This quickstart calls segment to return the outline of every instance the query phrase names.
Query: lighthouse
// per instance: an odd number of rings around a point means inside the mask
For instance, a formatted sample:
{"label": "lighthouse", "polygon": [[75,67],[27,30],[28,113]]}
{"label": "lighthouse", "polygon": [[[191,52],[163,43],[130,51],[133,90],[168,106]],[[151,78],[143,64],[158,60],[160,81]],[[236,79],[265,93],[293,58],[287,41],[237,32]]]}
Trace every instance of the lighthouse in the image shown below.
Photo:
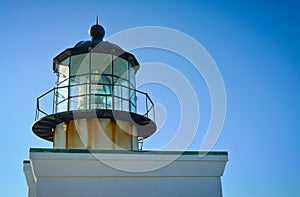
{"label": "lighthouse", "polygon": [[124,196],[138,197],[167,196],[199,196],[222,197],[222,187],[221,180],[229,154],[224,151],[176,151],[142,150],[143,139],[150,137],[156,131],[154,103],[148,94],[137,89],[135,78],[138,72],[142,68],[133,54],[125,51],[117,45],[104,40],[105,30],[97,21],[89,30],[90,40],[77,42],[73,47],[66,49],[53,58],[53,70],[57,77],[55,87],[42,94],[36,100],[36,114],[32,129],[36,136],[54,143],[52,148],[29,148],[29,159],[23,161],[23,169],[28,187],[28,197],[104,196],[109,197]]}
{"label": "lighthouse", "polygon": [[[154,105],[147,93],[140,91],[136,89],[135,76],[138,71],[140,66],[136,58],[131,54],[122,50],[119,46],[103,40],[105,33],[104,28],[98,24],[98,20],[89,30],[90,40],[77,42],[74,47],[65,50],[53,58],[53,70],[57,77],[56,87],[37,98],[36,120],[32,128],[33,132],[38,136],[42,138],[53,142],[53,148],[72,149],[122,150],[138,150],[138,141],[146,138],[155,132],[156,128],[154,121]],[[47,102],[51,102],[52,109],[46,111],[41,104],[45,98],[53,98]],[[144,106],[138,106],[139,99],[139,104]]]}

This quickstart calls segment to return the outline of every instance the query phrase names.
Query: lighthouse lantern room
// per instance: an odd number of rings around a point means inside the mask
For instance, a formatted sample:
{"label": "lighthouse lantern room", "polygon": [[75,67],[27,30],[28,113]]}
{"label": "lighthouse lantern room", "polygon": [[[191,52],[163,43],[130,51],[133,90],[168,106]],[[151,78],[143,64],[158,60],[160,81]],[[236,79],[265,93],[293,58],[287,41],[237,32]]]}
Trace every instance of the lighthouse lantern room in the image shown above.
{"label": "lighthouse lantern room", "polygon": [[[34,133],[40,137],[53,142],[53,148],[74,149],[126,150],[139,150],[138,144],[140,139],[146,138],[155,132],[156,128],[154,121],[154,105],[147,93],[140,91],[136,89],[135,76],[140,67],[138,62],[135,57],[131,54],[122,50],[119,46],[103,40],[105,33],[104,28],[98,24],[98,20],[89,30],[90,40],[78,42],[73,48],[68,48],[62,52],[53,59],[53,70],[57,75],[57,86],[37,98],[36,120],[32,128]],[[42,106],[43,103],[47,103],[48,107]]]}

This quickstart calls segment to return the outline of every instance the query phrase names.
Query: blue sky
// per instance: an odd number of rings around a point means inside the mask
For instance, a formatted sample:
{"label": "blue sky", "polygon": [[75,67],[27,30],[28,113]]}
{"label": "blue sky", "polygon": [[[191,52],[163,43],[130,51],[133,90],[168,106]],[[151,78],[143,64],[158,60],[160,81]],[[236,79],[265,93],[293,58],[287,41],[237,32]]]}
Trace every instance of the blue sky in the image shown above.
{"label": "blue sky", "polygon": [[[99,20],[106,30],[106,37],[123,30],[140,26],[161,26],[176,29],[191,36],[205,47],[214,59],[222,75],[227,95],[227,112],[225,124],[221,135],[213,150],[224,150],[229,152],[229,159],[222,179],[224,196],[299,196],[298,182],[300,161],[299,157],[300,105],[300,58],[299,49],[300,41],[299,12],[300,4],[296,1],[145,1],[77,1],[5,1],[0,1],[1,49],[0,63],[2,70],[1,82],[3,91],[1,95],[2,111],[0,128],[2,132],[0,143],[2,151],[0,196],[25,196],[27,192],[26,184],[22,169],[22,161],[28,158],[29,147],[51,147],[51,144],[40,139],[32,133],[31,126],[34,121],[36,97],[55,86],[55,76],[52,72],[52,58],[65,49],[72,46],[79,41],[88,39],[87,29],[95,22],[95,15],[99,12]],[[203,79],[195,73],[185,60],[171,53],[162,50],[145,49],[132,52],[141,63],[153,61],[169,64],[187,76],[197,92],[200,101],[201,115],[199,130],[189,150],[199,149],[205,130],[209,121],[210,109],[209,95]],[[145,149],[157,149],[172,138],[172,129],[177,125],[179,114],[174,93],[157,85],[141,87],[156,101],[165,105],[168,115],[165,125],[158,135],[145,141]],[[170,97],[173,102],[166,102]]]}

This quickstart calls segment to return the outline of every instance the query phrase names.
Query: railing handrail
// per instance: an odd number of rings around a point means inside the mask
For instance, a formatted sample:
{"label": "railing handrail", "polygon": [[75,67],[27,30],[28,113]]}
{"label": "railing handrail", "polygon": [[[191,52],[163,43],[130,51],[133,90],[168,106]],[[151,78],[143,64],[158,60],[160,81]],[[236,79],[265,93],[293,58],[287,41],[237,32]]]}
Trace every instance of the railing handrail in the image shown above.
{"label": "railing handrail", "polygon": [[38,97],[37,96],[37,100],[38,100],[48,94],[56,89],[58,87],[55,87],[51,89],[46,92]]}
{"label": "railing handrail", "polygon": [[[131,104],[137,107],[137,105],[132,102],[129,95],[129,99],[124,98],[120,96],[114,94],[114,90],[109,94],[94,94],[89,91],[89,93],[72,96],[69,95],[65,98],[64,99],[57,102],[57,94],[59,89],[68,88],[76,86],[85,85],[109,85],[111,84],[101,83],[82,83],[80,84],[69,85],[58,87],[54,87],[41,95],[37,98],[37,103],[36,116],[35,118],[36,120],[40,118],[40,113],[41,113],[46,116],[50,114],[48,113],[41,108],[40,104],[40,100],[44,98],[51,93],[53,93],[52,106],[52,114],[56,113],[56,111],[57,105],[65,101],[75,97],[86,96],[91,96],[93,95],[105,97],[112,97],[128,101],[130,106]],[[154,104],[148,94],[139,90],[134,89],[121,84],[114,84],[114,87],[117,86],[128,89],[130,91],[136,92],[135,93],[135,97],[137,97],[137,93],[141,94],[142,96],[146,98],[145,102],[146,108],[146,112],[141,114],[149,118],[149,115],[151,111],[153,112],[152,117],[155,122],[155,115]],[[148,100],[151,104],[148,108]],[[87,110],[91,107],[87,105]],[[129,106],[129,112],[132,112],[130,108]],[[113,104],[110,108],[114,108]],[[114,110],[116,109],[112,109],[110,110]]]}

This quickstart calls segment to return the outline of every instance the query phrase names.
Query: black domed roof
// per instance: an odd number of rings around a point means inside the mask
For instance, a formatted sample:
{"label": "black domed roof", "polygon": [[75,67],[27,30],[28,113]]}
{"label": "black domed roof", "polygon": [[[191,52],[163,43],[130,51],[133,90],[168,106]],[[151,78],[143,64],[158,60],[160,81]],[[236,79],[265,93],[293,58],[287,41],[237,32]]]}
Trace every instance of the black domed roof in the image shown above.
{"label": "black domed roof", "polygon": [[88,40],[84,41],[81,41],[76,44],[75,44],[74,48],[87,47],[91,47],[93,48],[97,46],[98,48],[100,47],[108,49],[114,49],[119,50],[124,52],[121,47],[120,47],[117,45],[107,41],[97,40]]}
{"label": "black domed roof", "polygon": [[91,27],[89,31],[90,36],[90,40],[84,40],[77,43],[75,45],[73,48],[69,48],[65,50],[58,55],[53,59],[53,69],[56,73],[57,67],[57,62],[60,62],[73,55],[88,53],[90,52],[99,53],[111,54],[115,56],[118,56],[130,62],[130,64],[134,67],[136,71],[139,69],[139,64],[135,57],[132,54],[125,51],[120,47],[117,45],[107,41],[103,40],[104,34],[105,36],[105,31],[103,27],[102,26],[98,24],[98,19],[96,23],[96,24]]}
{"label": "black domed roof", "polygon": [[111,43],[107,41],[103,41],[103,38],[105,34],[105,32],[104,28],[100,25],[98,24],[98,20],[97,20],[95,25],[94,25],[89,29],[90,39],[91,40],[81,41],[75,44],[74,48],[88,47],[92,47],[93,48],[97,46],[99,48],[105,48],[105,49],[110,51],[112,49],[119,52],[120,53],[124,53],[124,52],[118,45],[114,44]]}

